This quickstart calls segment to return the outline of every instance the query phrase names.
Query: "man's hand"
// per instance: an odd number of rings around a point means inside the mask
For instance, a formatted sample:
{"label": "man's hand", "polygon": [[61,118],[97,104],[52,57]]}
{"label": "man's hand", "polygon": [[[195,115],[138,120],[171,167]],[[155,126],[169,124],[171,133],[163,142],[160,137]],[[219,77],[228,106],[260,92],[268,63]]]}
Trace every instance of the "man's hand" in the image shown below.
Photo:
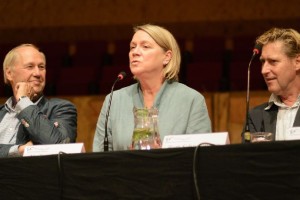
{"label": "man's hand", "polygon": [[21,155],[23,155],[24,151],[26,146],[32,146],[33,145],[32,141],[28,141],[26,144],[19,146],[18,150]]}
{"label": "man's hand", "polygon": [[36,97],[36,94],[34,94],[34,91],[30,83],[28,82],[20,82],[16,84],[16,97],[15,97],[17,101],[21,98],[19,97],[25,96],[30,97],[28,98],[32,100],[35,95]]}

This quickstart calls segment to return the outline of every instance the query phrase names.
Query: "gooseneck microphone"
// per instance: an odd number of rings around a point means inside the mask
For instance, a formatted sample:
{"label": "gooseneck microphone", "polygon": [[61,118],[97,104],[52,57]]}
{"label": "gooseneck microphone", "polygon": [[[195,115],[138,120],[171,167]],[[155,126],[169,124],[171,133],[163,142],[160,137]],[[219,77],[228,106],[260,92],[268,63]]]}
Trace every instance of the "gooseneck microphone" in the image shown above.
{"label": "gooseneck microphone", "polygon": [[117,78],[114,82],[112,86],[109,100],[108,108],[106,113],[105,124],[105,128],[104,145],[104,151],[108,151],[109,147],[107,128],[108,129],[107,127],[108,125],[108,120],[110,112],[111,103],[113,94],[114,87],[117,82],[124,79],[126,77],[126,73],[124,72],[120,72],[117,77]]}
{"label": "gooseneck microphone", "polygon": [[260,54],[262,47],[262,45],[260,44],[256,44],[254,48],[253,47],[253,52],[252,56],[248,65],[247,83],[246,106],[246,122],[245,129],[243,135],[244,143],[249,143],[251,138],[250,130],[249,125],[249,112],[250,96],[249,97],[250,89],[250,69],[252,62],[256,55]]}

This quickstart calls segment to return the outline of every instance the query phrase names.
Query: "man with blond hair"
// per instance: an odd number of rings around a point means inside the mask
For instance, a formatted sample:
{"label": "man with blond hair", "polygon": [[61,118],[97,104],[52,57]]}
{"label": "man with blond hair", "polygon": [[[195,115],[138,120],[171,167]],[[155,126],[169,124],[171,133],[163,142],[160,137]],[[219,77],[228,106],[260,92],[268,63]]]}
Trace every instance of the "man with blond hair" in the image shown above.
{"label": "man with blond hair", "polygon": [[271,94],[269,101],[252,109],[249,116],[249,124],[250,132],[270,132],[275,134],[275,140],[286,140],[291,128],[295,128],[300,126],[300,113],[299,111],[300,99],[299,95],[300,91],[300,35],[296,30],[292,29],[272,28],[257,38],[256,43],[262,46],[262,52],[260,58],[262,65],[261,72],[267,85],[268,89]]}

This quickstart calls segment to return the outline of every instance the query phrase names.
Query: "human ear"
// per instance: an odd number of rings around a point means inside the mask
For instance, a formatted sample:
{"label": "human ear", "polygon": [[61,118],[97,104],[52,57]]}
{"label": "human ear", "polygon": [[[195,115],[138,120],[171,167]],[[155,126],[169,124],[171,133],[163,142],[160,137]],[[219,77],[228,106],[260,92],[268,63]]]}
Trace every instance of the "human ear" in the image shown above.
{"label": "human ear", "polygon": [[165,57],[163,63],[165,65],[167,65],[168,64],[172,57],[172,52],[173,51],[169,50],[165,53]]}
{"label": "human ear", "polygon": [[10,81],[12,80],[12,71],[11,67],[7,67],[5,71],[6,79]]}

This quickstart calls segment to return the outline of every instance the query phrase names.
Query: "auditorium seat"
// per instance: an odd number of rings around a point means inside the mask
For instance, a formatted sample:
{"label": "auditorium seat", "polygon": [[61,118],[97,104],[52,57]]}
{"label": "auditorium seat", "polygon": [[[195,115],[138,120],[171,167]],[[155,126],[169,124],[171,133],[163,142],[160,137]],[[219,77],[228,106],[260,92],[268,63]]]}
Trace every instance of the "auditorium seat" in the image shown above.
{"label": "auditorium seat", "polygon": [[98,93],[98,88],[96,83],[99,75],[99,69],[100,68],[96,67],[83,66],[81,67],[61,68],[59,72],[59,73],[57,81],[56,86],[57,95],[83,95],[94,94]]}
{"label": "auditorium seat", "polygon": [[197,91],[206,92],[217,91],[220,87],[220,82],[222,71],[222,66],[221,62],[213,61],[203,61],[201,62],[196,62],[188,64],[186,69],[187,85],[197,90]]}
{"label": "auditorium seat", "polygon": [[255,44],[255,36],[237,36],[233,38],[234,44],[232,53],[232,57],[233,61],[249,61],[253,53],[253,49]]}
{"label": "auditorium seat", "polygon": [[[248,69],[249,61],[235,61],[230,64],[230,87],[232,91],[242,91],[247,89],[247,85]],[[266,86],[263,77],[261,73],[261,66],[259,61],[257,58],[253,60],[250,70],[250,90],[265,90]]]}
{"label": "auditorium seat", "polygon": [[238,91],[245,90],[247,86],[247,75],[248,63],[245,61],[237,61],[230,63],[229,74],[230,83],[230,87],[231,91]]}
{"label": "auditorium seat", "polygon": [[128,65],[129,63],[129,48],[131,39],[123,39],[121,40],[117,40],[115,41],[116,49],[115,47],[114,64],[117,65]]}
{"label": "auditorium seat", "polygon": [[129,67],[126,65],[118,65],[114,66],[106,66],[101,68],[100,77],[98,81],[99,89],[99,93],[102,94],[106,94],[110,93],[112,86],[114,82],[117,78],[118,74],[122,71],[124,71],[127,75],[123,80],[116,84],[114,88],[115,90],[120,88],[125,87],[135,82],[133,78],[132,77]]}
{"label": "auditorium seat", "polygon": [[46,70],[46,85],[44,90],[44,94],[47,95],[56,95],[56,84],[58,76],[60,72],[59,68],[47,67]]}
{"label": "auditorium seat", "polygon": [[41,43],[37,44],[37,45],[41,51],[45,54],[47,67],[55,68],[59,68],[63,66],[63,60],[64,56],[68,51],[68,45],[70,45],[66,42],[49,42],[45,43]]}
{"label": "auditorium seat", "polygon": [[[0,96],[3,97],[8,97],[12,95],[12,92],[11,87],[5,84],[4,85],[3,70],[3,65],[0,66],[2,66],[2,67],[0,71],[0,81],[1,79],[0,86]],[[15,44],[9,43],[5,44],[1,44],[0,47],[0,59],[2,64],[3,64],[3,63],[5,56],[10,50],[18,45],[19,45],[19,43]]]}
{"label": "auditorium seat", "polygon": [[261,62],[259,61],[259,57],[256,57],[253,61],[251,67],[250,87],[251,90],[267,90],[267,87],[262,74],[261,73]]}
{"label": "auditorium seat", "polygon": [[106,41],[79,41],[81,42],[76,42],[76,50],[77,50],[73,58],[73,66],[76,67],[86,66],[93,67],[100,67],[101,65],[101,61],[103,53],[106,51]]}
{"label": "auditorium seat", "polygon": [[224,37],[210,36],[204,36],[202,37],[198,37],[194,39],[194,55],[193,57],[195,62],[204,61],[217,62],[221,62],[223,57],[224,47]]}
{"label": "auditorium seat", "polygon": [[20,44],[14,44],[8,43],[10,44],[0,44],[0,58],[2,63],[3,63],[5,56],[11,49]]}

